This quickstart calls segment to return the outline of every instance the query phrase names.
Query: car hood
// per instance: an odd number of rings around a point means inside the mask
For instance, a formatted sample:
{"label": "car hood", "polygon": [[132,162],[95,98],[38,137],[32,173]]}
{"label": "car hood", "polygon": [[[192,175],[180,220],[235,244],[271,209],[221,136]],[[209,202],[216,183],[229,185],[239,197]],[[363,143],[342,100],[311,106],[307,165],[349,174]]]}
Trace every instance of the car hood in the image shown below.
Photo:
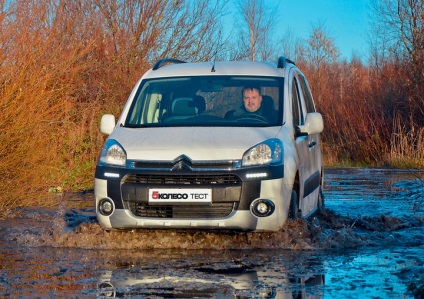
{"label": "car hood", "polygon": [[268,139],[276,137],[282,127],[197,127],[133,128],[117,127],[109,138],[114,139],[122,145],[126,152],[128,160],[147,160],[170,161],[181,155],[185,155],[194,160],[237,160],[241,159],[245,151],[251,147]]}

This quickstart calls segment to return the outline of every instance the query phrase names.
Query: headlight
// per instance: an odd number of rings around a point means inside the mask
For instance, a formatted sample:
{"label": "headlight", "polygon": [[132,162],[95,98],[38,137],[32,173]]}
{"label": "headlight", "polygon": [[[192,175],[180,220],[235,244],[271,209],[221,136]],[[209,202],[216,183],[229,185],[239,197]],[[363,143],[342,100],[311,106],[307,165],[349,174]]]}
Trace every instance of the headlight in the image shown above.
{"label": "headlight", "polygon": [[242,160],[242,166],[262,165],[271,164],[276,164],[282,162],[283,152],[282,154],[283,149],[282,142],[278,139],[270,139],[253,147],[244,153]]}
{"label": "headlight", "polygon": [[112,165],[125,166],[126,162],[126,153],[122,147],[116,140],[110,139],[111,140],[107,140],[102,150],[100,157],[100,163],[102,163]]}

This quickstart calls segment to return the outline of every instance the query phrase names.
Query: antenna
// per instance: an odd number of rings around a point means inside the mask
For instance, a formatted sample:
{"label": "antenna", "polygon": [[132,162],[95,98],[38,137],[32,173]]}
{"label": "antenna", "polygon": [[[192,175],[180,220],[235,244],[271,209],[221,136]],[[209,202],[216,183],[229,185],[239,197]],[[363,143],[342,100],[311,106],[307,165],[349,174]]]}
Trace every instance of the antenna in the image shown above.
{"label": "antenna", "polygon": [[218,48],[215,48],[213,55],[213,62],[211,72],[213,72],[211,73],[216,72],[215,66],[216,62],[216,57],[218,52]]}
{"label": "antenna", "polygon": [[212,67],[211,72],[216,72],[215,67],[216,60],[215,57],[217,56],[214,56],[213,64]]}

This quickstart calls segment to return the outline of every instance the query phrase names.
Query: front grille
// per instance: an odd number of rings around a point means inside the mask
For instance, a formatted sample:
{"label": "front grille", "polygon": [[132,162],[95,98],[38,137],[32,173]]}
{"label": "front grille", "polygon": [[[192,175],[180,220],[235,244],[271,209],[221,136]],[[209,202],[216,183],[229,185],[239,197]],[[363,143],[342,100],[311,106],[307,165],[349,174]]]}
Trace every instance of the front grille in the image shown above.
{"label": "front grille", "polygon": [[[232,168],[234,161],[214,161],[210,162],[206,161],[202,162],[196,162],[194,163],[190,161],[186,161],[186,165],[190,168],[194,170],[204,170],[219,169],[223,170]],[[137,161],[133,163],[135,168],[152,169],[172,169],[178,162],[172,161]]]}
{"label": "front grille", "polygon": [[137,202],[130,202],[129,205],[131,212],[135,215],[139,217],[166,218],[188,218],[192,219],[211,218],[220,218],[228,216],[232,212],[234,203],[225,203],[213,204],[209,206],[201,205],[175,205],[171,206],[157,205],[148,205],[147,203]]}
{"label": "front grille", "polygon": [[[220,218],[228,216],[233,210],[240,200],[242,181],[236,176],[232,174],[203,175],[183,174],[131,174],[124,177],[121,184],[121,194],[124,204],[134,215],[139,217],[162,218],[189,218],[193,219],[210,218]],[[202,205],[178,203],[179,204],[161,204],[159,205],[150,203],[148,198],[149,188],[212,188],[212,201],[211,205]]]}
{"label": "front grille", "polygon": [[133,174],[125,177],[123,181],[125,183],[135,183],[153,185],[236,185],[241,184],[240,179],[236,176],[231,174],[217,175],[147,175]]}

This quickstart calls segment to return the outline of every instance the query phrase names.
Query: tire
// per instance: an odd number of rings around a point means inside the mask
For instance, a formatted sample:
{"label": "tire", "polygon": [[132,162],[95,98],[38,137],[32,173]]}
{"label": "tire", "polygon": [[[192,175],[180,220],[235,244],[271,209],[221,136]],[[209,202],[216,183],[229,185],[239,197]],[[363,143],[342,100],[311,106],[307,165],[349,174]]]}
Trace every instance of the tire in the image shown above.
{"label": "tire", "polygon": [[320,213],[324,211],[325,207],[324,195],[322,189],[321,185],[319,189],[319,190],[317,206],[318,212]]}
{"label": "tire", "polygon": [[292,190],[291,200],[290,201],[290,205],[289,209],[288,218],[293,220],[299,218],[298,201],[298,196],[296,191],[294,190]]}

